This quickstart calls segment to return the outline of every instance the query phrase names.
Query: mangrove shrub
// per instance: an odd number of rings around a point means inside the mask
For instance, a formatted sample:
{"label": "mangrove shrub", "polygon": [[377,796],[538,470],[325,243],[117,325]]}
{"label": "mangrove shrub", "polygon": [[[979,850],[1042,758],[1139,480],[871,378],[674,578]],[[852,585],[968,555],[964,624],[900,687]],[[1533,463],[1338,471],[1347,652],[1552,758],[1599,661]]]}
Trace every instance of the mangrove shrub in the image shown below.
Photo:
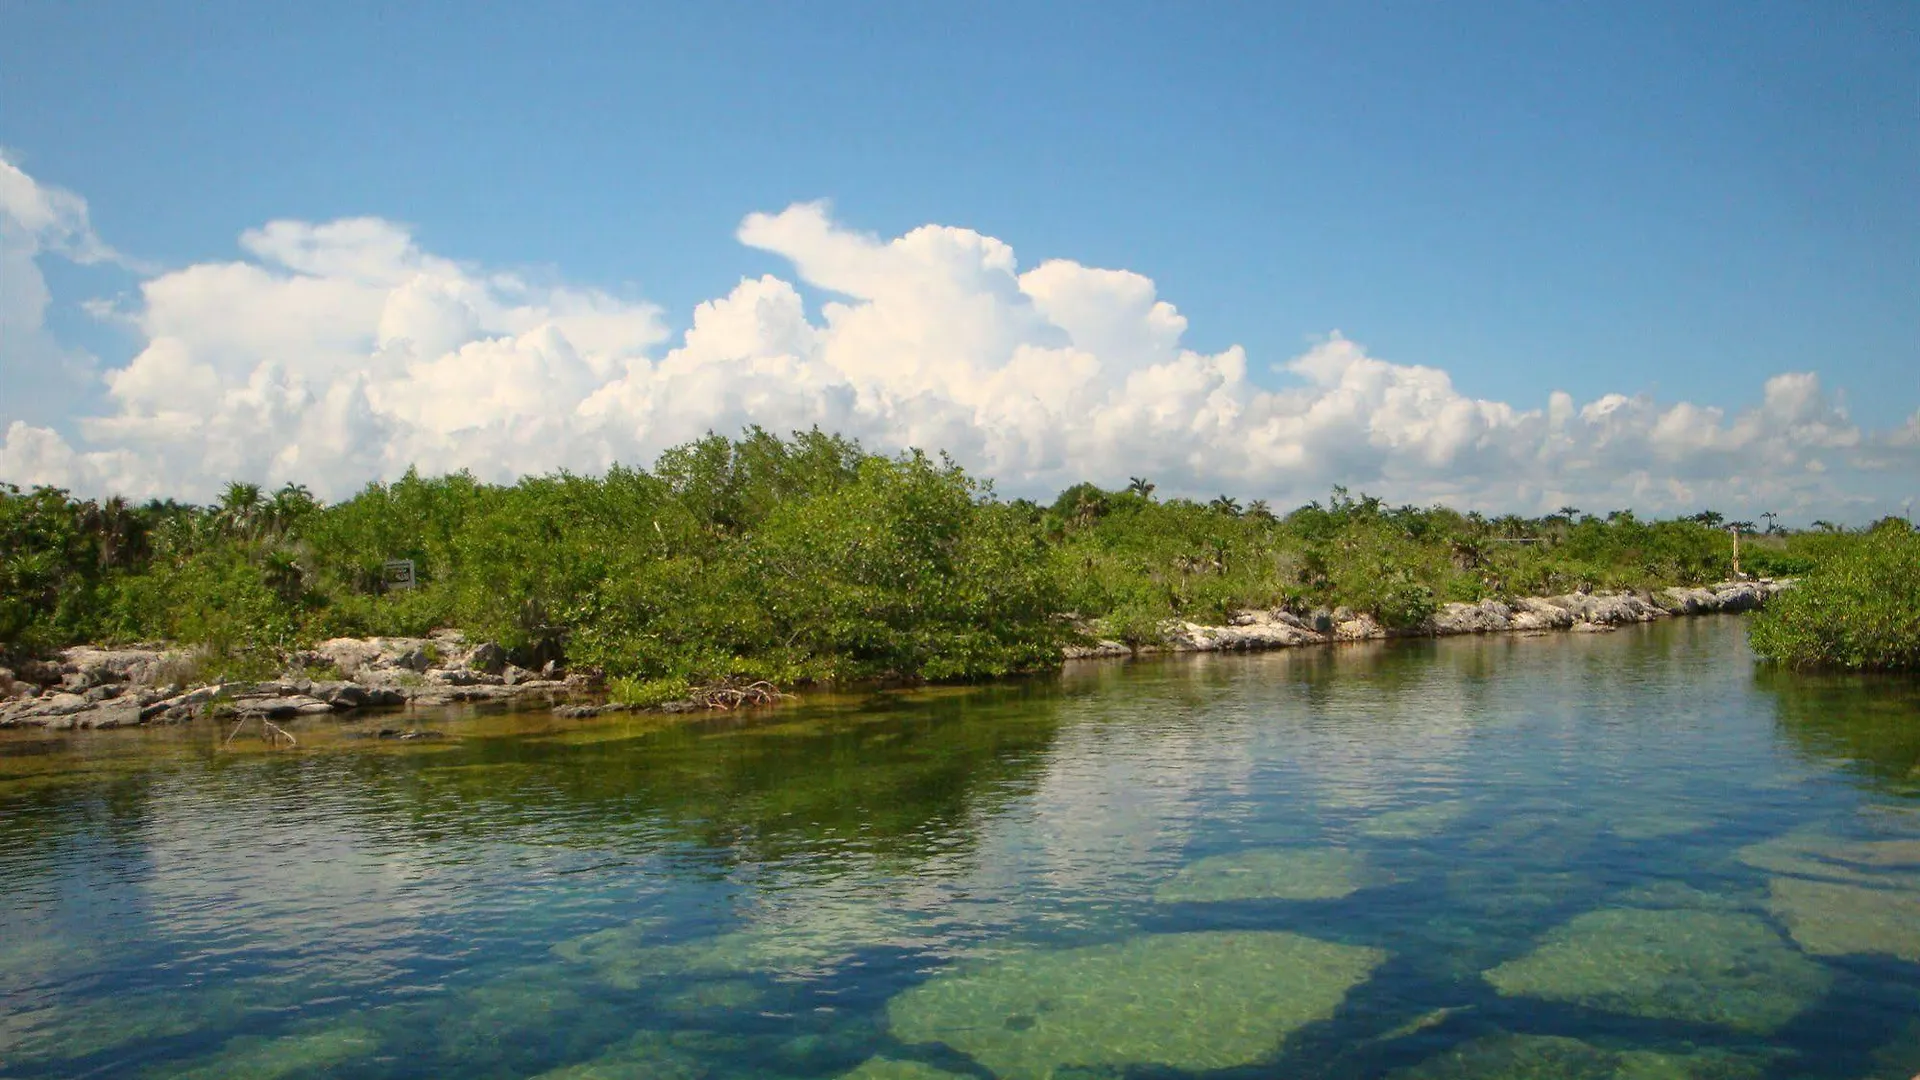
{"label": "mangrove shrub", "polygon": [[1887,518],[1865,533],[1834,545],[1795,586],[1756,617],[1749,634],[1752,645],[1761,656],[1791,668],[1875,671],[1920,671],[1920,536],[1904,520]]}

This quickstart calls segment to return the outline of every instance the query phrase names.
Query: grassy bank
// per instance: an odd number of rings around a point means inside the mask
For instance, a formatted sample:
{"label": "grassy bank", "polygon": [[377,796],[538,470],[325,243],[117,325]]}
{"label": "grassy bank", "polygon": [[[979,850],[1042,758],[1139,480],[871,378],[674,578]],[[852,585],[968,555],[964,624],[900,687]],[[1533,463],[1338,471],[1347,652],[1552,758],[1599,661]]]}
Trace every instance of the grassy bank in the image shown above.
{"label": "grassy bank", "polygon": [[[416,635],[447,625],[502,644],[529,668],[551,660],[601,669],[638,700],[724,679],[797,683],[853,678],[967,679],[1054,666],[1077,624],[1096,619],[1105,633],[1138,643],[1152,640],[1162,619],[1218,620],[1237,607],[1354,608],[1394,628],[1416,625],[1444,601],[1721,581],[1732,573],[1732,538],[1713,514],[1645,522],[1626,512],[1489,517],[1442,508],[1395,507],[1336,488],[1330,498],[1277,515],[1259,501],[1160,499],[1144,478],[1117,492],[1078,484],[1047,505],[1004,499],[944,458],[873,455],[847,439],[810,431],[784,440],[754,429],[736,441],[713,436],[665,453],[651,471],[617,468],[598,478],[560,474],[489,486],[463,474],[370,485],[351,499],[325,506],[297,486],[270,493],[233,483],[216,506],[76,500],[59,490],[0,488],[0,649],[18,655],[80,642],[163,640],[202,644],[211,664],[240,674],[270,671],[291,648],[331,636]],[[1748,573],[1801,574],[1867,540],[1850,533],[1747,536],[1742,559]],[[391,588],[383,564],[412,559],[417,587]]]}

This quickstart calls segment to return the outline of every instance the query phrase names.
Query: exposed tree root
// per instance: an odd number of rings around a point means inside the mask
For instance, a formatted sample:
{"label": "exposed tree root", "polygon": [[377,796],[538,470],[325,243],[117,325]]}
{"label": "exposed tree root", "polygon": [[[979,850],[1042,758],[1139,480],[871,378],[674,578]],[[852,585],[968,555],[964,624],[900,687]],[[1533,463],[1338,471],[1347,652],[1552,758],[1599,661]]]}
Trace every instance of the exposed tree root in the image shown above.
{"label": "exposed tree root", "polygon": [[794,696],[779,691],[774,685],[766,681],[739,682],[728,680],[713,685],[694,689],[689,698],[697,706],[709,709],[728,710],[744,707],[769,705]]}

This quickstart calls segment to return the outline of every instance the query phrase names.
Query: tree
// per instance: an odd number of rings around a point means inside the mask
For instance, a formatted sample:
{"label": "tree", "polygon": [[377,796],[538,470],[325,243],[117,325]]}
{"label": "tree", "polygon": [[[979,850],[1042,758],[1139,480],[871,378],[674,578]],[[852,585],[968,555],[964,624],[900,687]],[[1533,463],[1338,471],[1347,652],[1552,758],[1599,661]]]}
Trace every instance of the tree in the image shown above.
{"label": "tree", "polygon": [[1221,494],[1209,503],[1209,508],[1215,512],[1238,518],[1242,513],[1241,505],[1236,500],[1225,494]]}
{"label": "tree", "polygon": [[1767,521],[1765,532],[1771,535],[1777,531],[1776,522],[1779,516],[1776,512],[1768,511],[1763,513],[1759,516]]}
{"label": "tree", "polygon": [[1126,490],[1130,493],[1143,498],[1150,498],[1156,486],[1143,477],[1130,477],[1130,482]]}
{"label": "tree", "polygon": [[320,504],[305,485],[290,483],[285,485],[260,506],[258,515],[264,529],[282,535],[295,531],[303,520],[319,508]]}
{"label": "tree", "polygon": [[259,485],[234,481],[226,485],[215,511],[216,518],[224,530],[234,536],[253,538],[262,523],[263,501],[262,490]]}
{"label": "tree", "polygon": [[1712,510],[1704,510],[1693,515],[1690,519],[1709,528],[1719,528],[1725,521],[1724,515]]}
{"label": "tree", "polygon": [[102,570],[128,567],[144,557],[147,537],[146,523],[139,514],[132,510],[122,496],[112,496],[97,505],[90,501],[80,504],[80,523],[83,530],[90,535],[96,545],[98,564]]}
{"label": "tree", "polygon": [[1245,515],[1263,523],[1271,523],[1277,520],[1271,509],[1267,500],[1257,499],[1248,505]]}

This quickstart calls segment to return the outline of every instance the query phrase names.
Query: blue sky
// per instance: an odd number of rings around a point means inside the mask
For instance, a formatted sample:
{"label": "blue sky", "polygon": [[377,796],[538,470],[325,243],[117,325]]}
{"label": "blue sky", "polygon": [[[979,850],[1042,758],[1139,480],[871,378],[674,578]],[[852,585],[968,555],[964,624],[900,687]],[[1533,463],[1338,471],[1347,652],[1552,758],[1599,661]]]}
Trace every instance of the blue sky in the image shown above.
{"label": "blue sky", "polygon": [[[1897,4],[962,5],[449,5],[29,4],[0,0],[0,149],[33,180],[85,198],[93,232],[142,271],[43,257],[49,333],[114,369],[151,343],[152,332],[87,316],[82,300],[129,295],[144,275],[240,258],[235,238],[270,221],[373,217],[404,225],[419,248],[462,264],[585,286],[654,306],[672,336],[747,275],[790,278],[813,312],[834,291],[794,267],[792,250],[746,247],[734,238],[744,216],[825,198],[844,229],[890,239],[929,223],[967,228],[1011,244],[1023,270],[1055,258],[1142,274],[1188,321],[1183,345],[1206,355],[1243,345],[1253,386],[1284,389],[1298,376],[1271,370],[1338,331],[1384,362],[1444,369],[1460,395],[1541,410],[1556,389],[1583,404],[1613,392],[1737,411],[1760,406],[1769,376],[1809,371],[1865,432],[1899,429],[1920,405],[1920,7]],[[28,417],[76,440],[71,416]],[[75,414],[112,406],[97,388]]]}

